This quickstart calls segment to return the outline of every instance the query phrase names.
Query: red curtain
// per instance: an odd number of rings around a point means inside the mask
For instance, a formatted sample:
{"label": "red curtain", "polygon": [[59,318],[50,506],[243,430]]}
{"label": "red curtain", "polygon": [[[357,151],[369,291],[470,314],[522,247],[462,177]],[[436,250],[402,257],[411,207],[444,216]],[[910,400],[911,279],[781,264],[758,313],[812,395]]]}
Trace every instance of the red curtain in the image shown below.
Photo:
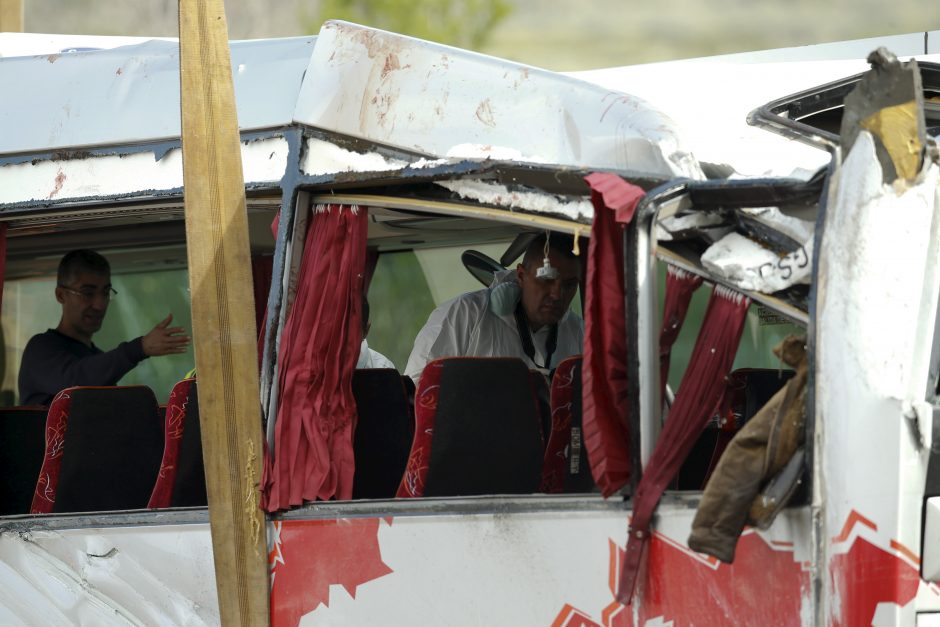
{"label": "red curtain", "polygon": [[644,194],[643,190],[610,173],[594,173],[585,178],[591,188],[595,212],[589,246],[584,311],[585,324],[582,387],[584,441],[595,481],[606,498],[625,485],[630,477],[631,465],[629,421],[627,398],[627,357],[626,342],[623,240],[624,226],[631,221],[637,205]]}
{"label": "red curtain", "polygon": [[744,327],[749,300],[741,295],[719,286],[713,290],[694,350],[667,420],[634,495],[632,517],[617,597],[621,603],[630,604],[641,558],[650,534],[650,521],[663,492],[679,468],[720,403]]}
{"label": "red curtain", "polygon": [[692,296],[702,283],[703,278],[672,266],[667,266],[667,270],[662,325],[659,341],[661,402],[663,401],[669,373],[671,350],[682,328]]}
{"label": "red curtain", "polygon": [[291,305],[282,332],[278,362],[278,405],[274,436],[274,450],[267,453],[262,507],[271,512],[303,504],[306,500],[351,499],[354,467],[352,441],[356,412],[351,383],[361,341],[361,298],[365,265],[367,208],[332,205],[317,205],[309,223],[303,250],[295,301]]}

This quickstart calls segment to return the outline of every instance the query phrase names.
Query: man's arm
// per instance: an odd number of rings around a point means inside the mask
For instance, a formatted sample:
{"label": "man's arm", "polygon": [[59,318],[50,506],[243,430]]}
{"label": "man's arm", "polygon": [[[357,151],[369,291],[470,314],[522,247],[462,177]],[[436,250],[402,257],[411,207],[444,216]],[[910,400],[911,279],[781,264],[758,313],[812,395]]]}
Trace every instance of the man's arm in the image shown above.
{"label": "man's arm", "polygon": [[168,327],[173,315],[169,315],[146,335],[120,344],[111,351],[81,356],[70,350],[69,344],[72,340],[46,334],[39,335],[31,339],[23,354],[19,378],[20,402],[24,404],[46,404],[58,392],[68,387],[83,385],[88,386],[114,385],[141,361],[147,357],[185,352],[191,339],[183,334],[182,327]]}
{"label": "man's arm", "polygon": [[70,351],[65,340],[59,341],[53,337],[42,335],[32,339],[27,346],[22,359],[19,381],[21,404],[46,404],[48,400],[64,388],[80,385],[112,385],[146,357],[142,345],[142,338],[122,343],[111,351],[85,356],[79,356]]}
{"label": "man's arm", "polygon": [[170,313],[166,318],[156,325],[151,331],[141,338],[142,342],[142,348],[146,356],[158,356],[185,353],[192,339],[185,335],[183,327],[169,327],[173,317]]}

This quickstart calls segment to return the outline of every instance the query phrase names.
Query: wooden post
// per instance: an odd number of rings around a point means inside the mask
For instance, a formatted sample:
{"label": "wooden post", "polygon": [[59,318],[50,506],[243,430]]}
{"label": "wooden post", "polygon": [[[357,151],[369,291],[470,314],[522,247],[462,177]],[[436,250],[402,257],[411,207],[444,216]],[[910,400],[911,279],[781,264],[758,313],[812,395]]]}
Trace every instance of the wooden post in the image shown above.
{"label": "wooden post", "polygon": [[185,213],[195,355],[210,521],[221,622],[227,626],[266,626],[269,621],[269,594],[265,518],[258,505],[262,458],[262,429],[260,413],[257,349],[245,195],[227,29],[223,0],[179,0],[181,91]]}
{"label": "wooden post", "polygon": [[0,0],[0,32],[24,32],[24,0]]}

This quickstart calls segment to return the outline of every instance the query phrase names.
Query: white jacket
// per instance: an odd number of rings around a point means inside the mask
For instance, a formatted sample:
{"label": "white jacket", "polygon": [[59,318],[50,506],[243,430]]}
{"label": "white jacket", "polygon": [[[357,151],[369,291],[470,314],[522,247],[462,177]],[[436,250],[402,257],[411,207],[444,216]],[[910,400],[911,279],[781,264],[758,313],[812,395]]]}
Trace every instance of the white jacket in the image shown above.
{"label": "white jacket", "polygon": [[[494,313],[490,305],[491,288],[464,294],[442,304],[431,313],[427,322],[418,335],[404,372],[417,383],[426,364],[434,359],[457,356],[500,357],[519,357],[532,369],[539,368],[524,352],[514,316],[511,312],[503,315]],[[559,322],[556,348],[552,355],[549,368],[553,368],[562,360],[569,356],[581,354],[583,343],[583,322],[579,316],[569,310]],[[549,333],[549,327],[545,326],[532,334],[536,360],[540,364],[544,364],[545,346]]]}

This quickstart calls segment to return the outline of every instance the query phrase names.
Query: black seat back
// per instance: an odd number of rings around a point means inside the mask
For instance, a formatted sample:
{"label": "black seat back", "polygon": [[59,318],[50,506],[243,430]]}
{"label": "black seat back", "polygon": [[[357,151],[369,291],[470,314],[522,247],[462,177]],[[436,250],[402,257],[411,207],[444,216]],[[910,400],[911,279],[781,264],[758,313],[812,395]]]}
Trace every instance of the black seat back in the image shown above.
{"label": "black seat back", "polygon": [[179,447],[179,452],[177,460],[177,470],[174,481],[170,507],[207,506],[206,488],[199,410],[197,390],[197,382],[193,379],[185,406],[185,423]]}
{"label": "black seat back", "polygon": [[529,369],[530,380],[535,396],[539,413],[539,419],[541,432],[543,443],[543,451],[552,430],[551,416],[550,393],[550,386],[549,381],[543,373],[537,370]]}
{"label": "black seat back", "polygon": [[543,448],[539,407],[528,369],[521,360],[504,358],[455,358],[444,360],[439,382],[440,386],[424,496],[443,496],[497,494],[526,494],[538,492],[540,483]]}
{"label": "black seat back", "polygon": [[353,499],[393,498],[405,470],[414,434],[414,415],[412,406],[414,386],[410,378],[404,377],[395,369],[365,369],[355,371],[352,382],[353,394],[356,402],[358,418],[354,436],[355,471],[353,483]]}
{"label": "black seat back", "polygon": [[717,414],[710,421],[696,442],[679,471],[673,485],[677,490],[702,490],[729,442],[745,423],[765,405],[770,399],[794,374],[793,370],[742,368],[728,374],[728,383]]}
{"label": "black seat back", "polygon": [[52,512],[74,512],[137,509],[146,507],[160,467],[164,442],[163,427],[154,393],[145,386],[89,387],[73,389],[64,441],[64,448]]}
{"label": "black seat back", "polygon": [[0,515],[28,514],[44,455],[45,441],[46,407],[14,407],[0,408]]}

